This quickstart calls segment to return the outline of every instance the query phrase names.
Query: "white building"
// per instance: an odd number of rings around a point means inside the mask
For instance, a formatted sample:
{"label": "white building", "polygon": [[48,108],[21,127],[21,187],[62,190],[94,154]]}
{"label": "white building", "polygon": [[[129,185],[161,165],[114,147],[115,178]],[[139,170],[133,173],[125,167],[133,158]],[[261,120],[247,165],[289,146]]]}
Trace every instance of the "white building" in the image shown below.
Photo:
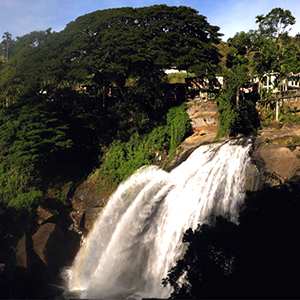
{"label": "white building", "polygon": [[273,72],[271,73],[267,73],[263,76],[262,81],[261,87],[262,89],[266,89],[268,92],[271,88],[275,94],[275,92],[290,90],[288,89],[295,89],[300,88],[300,73],[296,74],[290,73],[286,79],[283,79],[280,83],[279,77],[279,73],[277,72]]}

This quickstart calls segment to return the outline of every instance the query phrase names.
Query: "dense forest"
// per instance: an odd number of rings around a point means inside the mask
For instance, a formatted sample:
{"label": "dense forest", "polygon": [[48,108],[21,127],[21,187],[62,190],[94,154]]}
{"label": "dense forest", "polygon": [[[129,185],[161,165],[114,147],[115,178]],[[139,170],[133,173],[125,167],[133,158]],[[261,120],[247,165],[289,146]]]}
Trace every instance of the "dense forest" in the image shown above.
{"label": "dense forest", "polygon": [[[113,182],[117,184],[142,164],[152,163],[156,151],[174,152],[176,148],[184,136],[188,127],[188,118],[181,103],[185,100],[169,87],[163,69],[175,66],[181,69],[188,69],[198,75],[214,77],[220,58],[215,44],[219,43],[219,28],[208,24],[205,17],[198,14],[195,10],[185,7],[168,7],[164,5],[138,9],[127,8],[98,11],[81,17],[67,25],[61,33],[52,33],[50,29],[31,33],[17,39],[12,57],[2,63],[0,83],[1,122],[1,181],[1,208],[30,209],[31,205],[38,202],[47,189],[60,189],[63,184],[71,184],[79,181],[102,161],[103,155],[110,157],[109,146],[117,153],[118,160],[113,163],[119,164],[122,157],[126,160],[136,156],[138,160],[122,175],[112,174],[112,170],[107,172],[107,176],[113,176]],[[120,167],[115,165],[115,170],[120,173]],[[123,144],[130,141],[130,147]],[[11,38],[7,33],[5,40]],[[151,151],[144,153],[148,147]]]}
{"label": "dense forest", "polygon": [[[124,8],[101,10],[79,17],[60,32],[52,32],[51,28],[29,33],[14,40],[8,31],[3,34],[0,55],[0,245],[12,245],[16,235],[7,224],[14,224],[29,216],[38,205],[47,202],[47,194],[54,194],[57,202],[66,201],[65,190],[73,189],[98,167],[98,191],[103,194],[110,194],[119,183],[143,165],[153,163],[159,154],[167,157],[170,164],[183,139],[189,134],[190,122],[186,113],[185,96],[175,86],[170,84],[164,70],[175,67],[195,76],[207,79],[216,86],[216,74],[224,76],[225,85],[216,99],[219,111],[220,126],[217,138],[242,133],[246,135],[255,133],[260,124],[253,97],[244,98],[237,104],[236,97],[240,87],[250,85],[254,75],[261,78],[267,72],[278,72],[278,83],[291,72],[300,73],[300,35],[290,37],[289,30],[296,20],[289,11],[277,7],[268,14],[256,16],[258,28],[247,33],[239,32],[225,43],[221,41],[220,27],[208,24],[206,17],[189,7],[157,5],[143,8]],[[174,286],[174,278],[169,280]]]}

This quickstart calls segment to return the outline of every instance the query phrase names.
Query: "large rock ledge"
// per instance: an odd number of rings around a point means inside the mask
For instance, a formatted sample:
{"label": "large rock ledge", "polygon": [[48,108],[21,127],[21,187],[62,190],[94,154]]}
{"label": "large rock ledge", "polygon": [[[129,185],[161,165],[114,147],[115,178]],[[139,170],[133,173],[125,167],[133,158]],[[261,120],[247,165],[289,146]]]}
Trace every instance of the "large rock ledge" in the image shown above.
{"label": "large rock ledge", "polygon": [[300,136],[300,132],[298,129],[294,130],[290,130],[272,131],[274,132],[266,131],[261,133],[261,135],[256,138],[254,143],[255,147],[252,155],[255,160],[260,173],[260,180],[259,189],[265,184],[277,185],[281,182],[290,181],[294,181],[298,182],[300,177],[300,158],[299,160],[300,147],[288,146],[282,143],[290,137],[295,137]]}

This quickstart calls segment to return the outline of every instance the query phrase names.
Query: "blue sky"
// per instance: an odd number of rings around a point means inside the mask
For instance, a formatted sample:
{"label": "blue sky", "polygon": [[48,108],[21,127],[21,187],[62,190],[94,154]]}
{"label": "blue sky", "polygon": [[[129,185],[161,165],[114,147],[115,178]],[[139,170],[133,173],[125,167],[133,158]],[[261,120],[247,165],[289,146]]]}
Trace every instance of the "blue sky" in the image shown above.
{"label": "blue sky", "polygon": [[236,32],[244,31],[247,32],[251,29],[257,29],[257,25],[255,22],[255,16],[262,14],[266,14],[276,7],[290,10],[296,19],[296,24],[292,27],[291,36],[300,33],[300,7],[299,0],[240,0],[172,0],[174,1],[167,0],[163,1],[155,0],[0,0],[0,38],[5,31],[9,31],[14,39],[18,36],[22,36],[36,30],[44,30],[51,27],[53,31],[62,31],[68,23],[75,20],[78,17],[97,10],[127,6],[132,7],[139,7],[150,6],[156,4],[166,4],[170,6],[177,6],[181,5],[191,7],[200,12],[198,13],[206,16],[209,23],[220,27],[220,32],[224,34],[223,40],[226,41],[229,37],[233,37]]}

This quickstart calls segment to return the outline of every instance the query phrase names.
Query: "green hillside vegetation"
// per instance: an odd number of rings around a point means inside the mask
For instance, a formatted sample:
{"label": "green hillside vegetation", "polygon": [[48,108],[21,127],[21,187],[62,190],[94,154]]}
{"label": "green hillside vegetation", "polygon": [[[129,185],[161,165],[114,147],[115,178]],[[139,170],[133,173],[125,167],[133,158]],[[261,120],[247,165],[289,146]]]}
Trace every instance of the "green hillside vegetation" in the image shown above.
{"label": "green hillside vegetation", "polygon": [[143,8],[125,8],[97,11],[80,17],[67,25],[63,31],[56,33],[50,29],[32,32],[13,40],[8,32],[3,37],[3,57],[6,57],[5,45],[12,44],[7,57],[1,64],[0,89],[0,206],[2,214],[11,209],[18,211],[29,210],[46,201],[44,195],[51,193],[61,198],[62,190],[68,187],[74,187],[88,176],[95,168],[99,168],[99,192],[109,193],[123,180],[141,166],[155,162],[158,153],[169,157],[169,163],[190,126],[188,117],[182,104],[184,100],[169,85],[168,76],[162,71],[175,65],[199,76],[214,77],[221,56],[214,44],[219,44],[219,27],[210,25],[205,18],[192,8],[161,5]]}

